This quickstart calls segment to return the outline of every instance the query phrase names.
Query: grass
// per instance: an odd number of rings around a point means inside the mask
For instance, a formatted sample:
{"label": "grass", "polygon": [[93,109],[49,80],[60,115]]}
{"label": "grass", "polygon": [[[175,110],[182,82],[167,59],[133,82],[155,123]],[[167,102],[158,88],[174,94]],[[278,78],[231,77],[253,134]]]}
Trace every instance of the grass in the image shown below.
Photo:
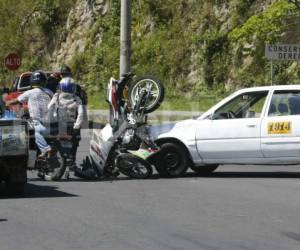
{"label": "grass", "polygon": [[102,93],[96,93],[92,95],[89,95],[88,98],[88,105],[89,109],[108,109],[108,103],[106,102],[105,95]]}
{"label": "grass", "polygon": [[160,110],[168,110],[189,111],[205,111],[207,110],[219,101],[222,98],[210,97],[197,97],[193,98],[177,97],[178,98],[172,97],[174,98],[165,98],[165,99],[160,108]]}

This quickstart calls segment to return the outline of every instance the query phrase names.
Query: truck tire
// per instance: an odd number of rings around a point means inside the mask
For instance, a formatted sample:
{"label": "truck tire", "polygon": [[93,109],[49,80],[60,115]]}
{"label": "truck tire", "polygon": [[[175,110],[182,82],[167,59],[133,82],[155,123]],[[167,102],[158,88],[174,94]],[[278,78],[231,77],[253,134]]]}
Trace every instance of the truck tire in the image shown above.
{"label": "truck tire", "polygon": [[203,165],[205,166],[201,166],[195,167],[197,166],[191,166],[190,168],[196,173],[200,175],[205,175],[210,174],[215,171],[218,167],[220,165]]}
{"label": "truck tire", "polygon": [[165,177],[179,177],[184,175],[187,170],[189,161],[187,153],[185,149],[181,145],[174,143],[166,143],[161,145],[160,151],[158,155],[157,156],[155,165],[156,169],[160,176]]}
{"label": "truck tire", "polygon": [[7,166],[8,172],[8,176],[6,182],[6,189],[9,195],[20,195],[24,194],[24,191],[25,185],[27,181],[27,164],[28,156],[26,155],[24,156],[7,157],[4,161]]}
{"label": "truck tire", "polygon": [[6,184],[7,193],[10,195],[23,195],[25,192],[25,183],[21,182],[12,183],[8,181]]}

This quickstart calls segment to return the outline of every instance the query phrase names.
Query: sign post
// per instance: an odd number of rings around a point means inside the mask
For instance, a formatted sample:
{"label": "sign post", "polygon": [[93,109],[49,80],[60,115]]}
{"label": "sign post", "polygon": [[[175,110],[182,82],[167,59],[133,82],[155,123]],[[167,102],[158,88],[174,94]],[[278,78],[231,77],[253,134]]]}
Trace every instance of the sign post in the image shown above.
{"label": "sign post", "polygon": [[271,61],[271,83],[273,86],[274,76],[274,61],[300,61],[300,44],[266,44],[265,49],[265,57]]}
{"label": "sign post", "polygon": [[271,60],[271,85],[273,85],[274,71],[273,64],[273,60]]}

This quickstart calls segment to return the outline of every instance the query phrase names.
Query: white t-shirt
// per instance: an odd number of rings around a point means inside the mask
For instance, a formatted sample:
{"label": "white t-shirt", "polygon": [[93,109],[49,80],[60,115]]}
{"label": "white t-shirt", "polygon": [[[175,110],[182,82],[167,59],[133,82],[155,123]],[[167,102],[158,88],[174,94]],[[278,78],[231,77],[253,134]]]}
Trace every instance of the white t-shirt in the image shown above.
{"label": "white t-shirt", "polygon": [[53,93],[51,90],[44,88],[35,88],[25,92],[18,97],[18,101],[22,103],[27,101],[28,103],[28,108],[30,116],[32,120],[36,120],[42,122],[48,122],[48,105],[52,99]]}

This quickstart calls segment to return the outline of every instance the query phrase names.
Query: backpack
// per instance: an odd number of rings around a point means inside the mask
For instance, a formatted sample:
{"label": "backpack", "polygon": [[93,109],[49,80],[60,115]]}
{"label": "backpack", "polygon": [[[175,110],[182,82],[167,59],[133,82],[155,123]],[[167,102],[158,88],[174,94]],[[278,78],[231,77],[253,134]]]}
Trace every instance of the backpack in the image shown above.
{"label": "backpack", "polygon": [[57,115],[58,121],[73,122],[75,122],[77,117],[77,112],[78,106],[74,94],[66,93],[59,93],[57,99]]}

